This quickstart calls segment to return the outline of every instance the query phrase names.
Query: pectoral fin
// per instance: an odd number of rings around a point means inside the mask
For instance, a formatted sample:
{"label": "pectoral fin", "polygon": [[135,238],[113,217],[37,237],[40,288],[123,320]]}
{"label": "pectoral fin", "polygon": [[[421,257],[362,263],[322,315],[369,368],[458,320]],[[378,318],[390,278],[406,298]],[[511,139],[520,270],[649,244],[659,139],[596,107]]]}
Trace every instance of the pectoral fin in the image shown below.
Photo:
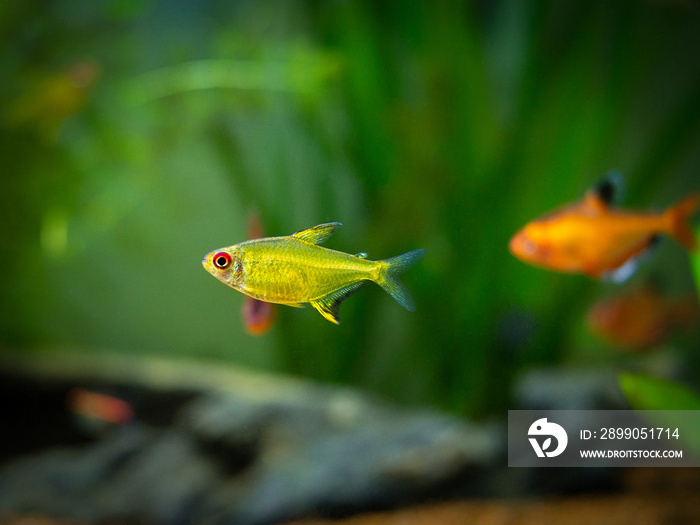
{"label": "pectoral fin", "polygon": [[311,301],[312,306],[316,308],[322,316],[331,322],[339,325],[339,307],[342,301],[343,301],[358,290],[364,283],[364,281],[358,281],[335,291],[314,301]]}
{"label": "pectoral fin", "polygon": [[336,222],[331,223],[321,224],[311,228],[301,230],[293,234],[292,236],[305,241],[318,245],[324,242],[333,234],[336,229],[343,224]]}

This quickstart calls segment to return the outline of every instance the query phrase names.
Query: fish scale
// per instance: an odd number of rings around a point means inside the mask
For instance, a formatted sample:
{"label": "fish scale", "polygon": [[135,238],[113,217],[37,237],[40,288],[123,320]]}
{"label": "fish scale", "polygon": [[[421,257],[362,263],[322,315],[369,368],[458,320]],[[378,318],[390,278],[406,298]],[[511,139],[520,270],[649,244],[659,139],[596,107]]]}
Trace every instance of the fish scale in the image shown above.
{"label": "fish scale", "polygon": [[304,303],[322,297],[343,286],[362,280],[370,279],[380,263],[361,259],[349,254],[328,249],[289,237],[279,237],[259,243],[252,241],[238,245],[242,257],[249,261],[246,266],[246,272],[242,283],[248,293],[272,302],[287,303]]}

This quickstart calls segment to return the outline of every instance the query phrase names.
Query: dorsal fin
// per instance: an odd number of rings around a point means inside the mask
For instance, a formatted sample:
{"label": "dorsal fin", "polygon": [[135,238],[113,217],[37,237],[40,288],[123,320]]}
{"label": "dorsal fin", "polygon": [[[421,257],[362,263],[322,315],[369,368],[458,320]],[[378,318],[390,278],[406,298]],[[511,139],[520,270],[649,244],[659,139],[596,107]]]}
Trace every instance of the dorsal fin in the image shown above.
{"label": "dorsal fin", "polygon": [[318,225],[314,227],[301,230],[296,232],[292,236],[310,243],[317,244],[321,244],[327,240],[332,235],[336,229],[342,225],[340,222],[332,222]]}
{"label": "dorsal fin", "polygon": [[614,201],[616,197],[616,189],[614,184],[610,177],[607,176],[597,183],[593,190],[600,200],[607,205],[611,205]]}
{"label": "dorsal fin", "polygon": [[608,206],[619,205],[624,198],[625,188],[625,181],[623,176],[618,170],[610,170],[591,190],[598,195],[598,198]]}
{"label": "dorsal fin", "polygon": [[620,202],[622,194],[624,190],[624,180],[620,172],[615,170],[611,170],[597,183],[585,193],[583,205],[591,211],[600,212],[611,206]]}
{"label": "dorsal fin", "polygon": [[584,208],[590,212],[598,214],[604,212],[608,207],[605,201],[603,201],[595,190],[596,189],[592,189],[587,191],[584,197],[582,204]]}

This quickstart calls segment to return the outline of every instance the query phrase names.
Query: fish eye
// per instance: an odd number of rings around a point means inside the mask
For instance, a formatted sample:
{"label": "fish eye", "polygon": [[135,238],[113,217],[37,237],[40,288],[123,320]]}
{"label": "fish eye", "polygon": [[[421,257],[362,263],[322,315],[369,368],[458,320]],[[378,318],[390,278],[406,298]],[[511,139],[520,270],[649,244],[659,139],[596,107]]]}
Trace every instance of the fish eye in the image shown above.
{"label": "fish eye", "polygon": [[533,241],[529,239],[525,239],[523,246],[524,251],[529,254],[534,254],[537,250],[537,246]]}
{"label": "fish eye", "polygon": [[232,259],[230,255],[226,252],[220,252],[215,254],[213,258],[213,262],[216,267],[223,270],[229,267],[231,263]]}

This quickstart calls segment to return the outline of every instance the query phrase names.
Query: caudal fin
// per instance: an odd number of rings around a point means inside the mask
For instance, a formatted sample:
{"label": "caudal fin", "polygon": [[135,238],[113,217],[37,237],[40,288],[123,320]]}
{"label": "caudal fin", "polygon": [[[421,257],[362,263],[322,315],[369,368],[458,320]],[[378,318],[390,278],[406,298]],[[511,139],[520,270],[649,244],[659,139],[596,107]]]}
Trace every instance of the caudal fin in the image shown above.
{"label": "caudal fin", "polygon": [[669,222],[669,234],[690,251],[695,251],[698,246],[698,240],[691,228],[689,222],[690,217],[694,214],[700,204],[700,194],[695,193],[689,196],[667,210],[665,214]]}
{"label": "caudal fin", "polygon": [[380,274],[376,282],[403,307],[410,311],[415,311],[415,303],[408,290],[400,280],[399,275],[423,258],[426,252],[424,249],[419,249],[388,259],[384,261],[387,265]]}

